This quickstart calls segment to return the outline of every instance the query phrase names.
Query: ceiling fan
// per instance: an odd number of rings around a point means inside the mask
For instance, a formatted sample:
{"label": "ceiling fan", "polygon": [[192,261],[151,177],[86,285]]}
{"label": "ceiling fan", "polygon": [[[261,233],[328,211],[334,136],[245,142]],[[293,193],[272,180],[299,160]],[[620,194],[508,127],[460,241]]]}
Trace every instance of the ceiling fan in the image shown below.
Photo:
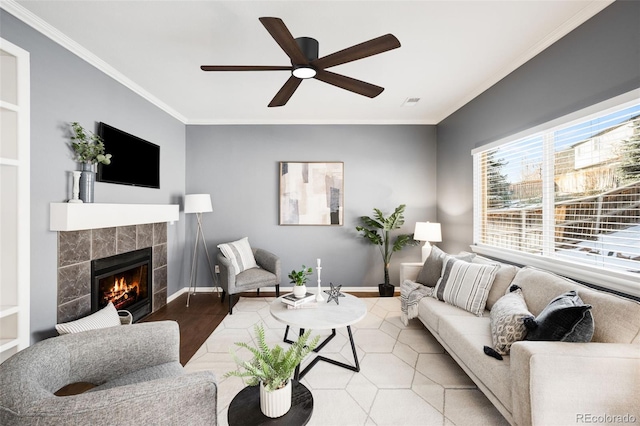
{"label": "ceiling fan", "polygon": [[313,78],[338,87],[373,99],[382,92],[384,88],[349,77],[331,72],[325,69],[338,65],[375,55],[401,46],[397,38],[390,33],[342,50],[318,59],[318,41],[312,38],[306,37],[294,38],[280,18],[262,16],[259,20],[291,60],[291,66],[262,66],[204,65],[200,67],[204,71],[291,71],[292,74],[268,105],[270,107],[284,106],[304,79]]}

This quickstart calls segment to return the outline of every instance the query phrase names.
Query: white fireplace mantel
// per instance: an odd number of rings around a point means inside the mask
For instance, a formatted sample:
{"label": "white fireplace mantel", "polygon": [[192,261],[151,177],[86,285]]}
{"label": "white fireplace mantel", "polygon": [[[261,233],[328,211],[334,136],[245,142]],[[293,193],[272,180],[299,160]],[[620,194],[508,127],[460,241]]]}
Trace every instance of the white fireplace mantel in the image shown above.
{"label": "white fireplace mantel", "polygon": [[179,205],[126,204],[84,203],[50,203],[50,231],[70,231],[105,228],[120,226],[179,221]]}

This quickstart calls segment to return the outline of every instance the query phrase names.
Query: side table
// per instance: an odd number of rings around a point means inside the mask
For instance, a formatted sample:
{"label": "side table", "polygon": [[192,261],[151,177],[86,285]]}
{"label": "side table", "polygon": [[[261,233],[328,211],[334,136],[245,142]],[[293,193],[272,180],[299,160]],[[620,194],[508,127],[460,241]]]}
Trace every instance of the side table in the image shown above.
{"label": "side table", "polygon": [[246,387],[236,395],[229,405],[228,412],[228,422],[229,426],[285,425],[306,425],[310,419],[313,411],[313,397],[310,391],[302,384],[294,380],[292,384],[292,405],[290,410],[284,415],[278,418],[269,418],[262,413],[260,407],[260,393],[259,386],[252,386]]}

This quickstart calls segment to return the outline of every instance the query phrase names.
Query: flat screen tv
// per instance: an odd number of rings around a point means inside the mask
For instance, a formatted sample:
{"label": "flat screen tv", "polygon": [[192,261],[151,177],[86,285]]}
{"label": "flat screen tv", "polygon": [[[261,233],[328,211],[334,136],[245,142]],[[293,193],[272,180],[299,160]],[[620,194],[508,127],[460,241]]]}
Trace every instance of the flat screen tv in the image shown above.
{"label": "flat screen tv", "polygon": [[142,139],[103,123],[99,123],[98,130],[98,135],[104,139],[105,152],[112,155],[111,161],[109,165],[98,164],[96,181],[102,182],[136,186],[154,188],[160,188],[160,147]]}

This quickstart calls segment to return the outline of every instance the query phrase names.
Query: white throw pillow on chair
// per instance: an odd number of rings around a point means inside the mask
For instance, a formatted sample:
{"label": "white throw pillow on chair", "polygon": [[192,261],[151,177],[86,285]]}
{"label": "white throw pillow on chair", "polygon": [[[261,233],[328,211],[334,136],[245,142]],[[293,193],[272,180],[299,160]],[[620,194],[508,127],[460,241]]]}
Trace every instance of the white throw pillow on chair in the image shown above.
{"label": "white throw pillow on chair", "polygon": [[116,326],[121,326],[121,321],[118,312],[112,302],[109,302],[109,304],[100,310],[86,317],[73,321],[55,325],[56,329],[60,335],[85,331]]}
{"label": "white throw pillow on chair", "polygon": [[248,269],[257,267],[257,264],[248,240],[248,236],[241,239],[230,243],[220,244],[217,246],[223,254],[232,264],[236,272],[236,275]]}

